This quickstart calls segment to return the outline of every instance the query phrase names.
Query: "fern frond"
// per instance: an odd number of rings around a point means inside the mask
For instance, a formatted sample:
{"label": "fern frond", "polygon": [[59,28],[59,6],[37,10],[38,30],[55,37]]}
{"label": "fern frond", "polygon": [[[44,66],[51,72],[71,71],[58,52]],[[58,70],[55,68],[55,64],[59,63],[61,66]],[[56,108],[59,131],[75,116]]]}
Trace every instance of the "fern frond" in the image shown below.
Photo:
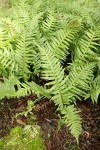
{"label": "fern frond", "polygon": [[95,63],[88,63],[84,64],[84,63],[79,65],[77,62],[75,65],[75,61],[72,65],[71,63],[71,67],[68,77],[67,75],[66,85],[66,89],[63,91],[66,92],[66,98],[65,105],[67,100],[72,102],[76,102],[76,99],[79,99],[80,101],[80,98],[85,96],[88,91],[90,90],[89,83],[91,83],[91,81],[93,77],[93,72],[96,65]]}
{"label": "fern frond", "polygon": [[31,7],[29,1],[27,0],[21,0],[23,1],[19,0],[14,3],[14,7],[11,9],[13,10],[11,15],[12,19],[13,17],[14,19],[19,25],[23,25],[31,19],[30,12]]}
{"label": "fern frond", "polygon": [[16,78],[12,76],[13,77],[11,77],[8,79],[4,79],[4,83],[0,82],[0,100],[6,97],[9,98],[13,97],[15,92],[15,87],[13,86],[19,83],[17,79],[18,78]]}
{"label": "fern frond", "polygon": [[48,98],[51,98],[51,96],[48,92],[47,89],[46,89],[39,85],[34,82],[27,82],[27,83],[30,87],[33,94],[33,92],[36,93],[38,96],[40,94]]}
{"label": "fern frond", "polygon": [[27,23],[27,27],[29,30],[30,34],[37,34],[37,33],[39,29],[39,24],[41,19],[44,12],[40,12],[40,13],[33,15],[31,20]]}
{"label": "fern frond", "polygon": [[[20,33],[21,31],[20,27],[14,20],[10,20],[12,19],[8,17],[6,18],[2,17],[4,18],[1,18],[1,25],[5,28],[9,35],[10,33],[12,37],[13,36]],[[10,35],[9,36],[10,38]]]}
{"label": "fern frond", "polygon": [[[31,9],[31,11],[32,9],[31,14],[38,15],[37,14],[44,11],[45,10],[43,6],[44,2],[43,0],[38,0],[40,1],[34,0],[32,0]],[[32,15],[32,16],[33,16],[34,15]]]}
{"label": "fern frond", "polygon": [[21,36],[20,38],[22,39],[18,39],[17,42],[15,54],[15,59],[18,64],[19,68],[19,73],[26,81],[29,77],[26,75],[30,74],[29,66],[30,68],[29,64],[32,63],[34,56],[34,51],[32,41],[33,43],[33,39],[28,32],[24,31]]}
{"label": "fern frond", "polygon": [[64,70],[63,70],[59,61],[53,54],[50,50],[47,49],[47,51],[45,48],[41,48],[36,42],[37,47],[40,49],[41,59],[42,75],[41,73],[42,78],[46,80],[47,81],[49,81],[46,85],[50,87],[48,90],[48,92],[54,95],[52,98],[53,101],[54,99],[55,104],[58,105],[60,106],[58,107],[63,107],[63,102],[66,98],[63,91],[64,91],[65,87],[66,88],[64,76]]}
{"label": "fern frond", "polygon": [[18,98],[33,94],[36,93],[34,94],[40,95],[40,94],[48,98],[50,98],[51,97],[49,93],[47,92],[48,91],[34,82],[27,82],[25,83],[20,83],[18,86],[18,90],[14,93],[14,97],[17,97]]}
{"label": "fern frond", "polygon": [[100,12],[99,14],[100,8],[100,3],[97,7],[97,3],[95,9],[94,6],[91,10],[90,8],[90,11],[89,11],[93,19],[95,25],[98,24],[99,24],[100,20]]}
{"label": "fern frond", "polygon": [[[98,0],[67,0],[69,1],[61,0],[19,0],[10,0],[13,4],[9,12],[8,17],[3,17],[0,21],[0,74],[5,77],[4,83],[0,83],[0,99],[7,97],[7,98],[14,97],[19,97],[28,95],[34,93],[38,95],[43,95],[48,98],[53,100],[57,106],[63,116],[63,120],[66,122],[69,127],[71,132],[76,139],[78,144],[78,138],[81,131],[81,120],[78,113],[77,109],[71,104],[75,103],[76,105],[76,100],[81,100],[82,97],[91,97],[93,102],[97,102],[97,99],[100,93],[100,54],[99,50],[100,38],[100,29],[99,22],[100,20]],[[33,76],[36,75],[44,79],[46,83],[46,89],[40,86],[33,82],[27,82],[35,77]],[[70,67],[66,76],[63,68],[65,65]],[[69,56],[67,62],[62,65],[68,55],[74,57],[73,61]],[[15,77],[8,78],[12,73]],[[98,70],[98,77],[96,77],[95,72],[97,73]],[[71,62],[70,66],[68,63]]]}
{"label": "fern frond", "polygon": [[5,41],[7,38],[7,34],[1,27],[0,32],[0,49],[3,49],[5,46]]}
{"label": "fern frond", "polygon": [[98,98],[100,94],[100,75],[98,75],[92,82],[91,84],[89,93],[85,96],[86,99],[90,97],[91,97],[93,103],[97,102],[96,103],[98,102]]}
{"label": "fern frond", "polygon": [[0,62],[2,66],[6,69],[9,68],[9,71],[13,72],[11,71],[16,72],[18,71],[18,64],[15,60],[14,52],[13,49],[2,48],[4,49],[2,50],[0,50]]}
{"label": "fern frond", "polygon": [[10,43],[13,43],[13,48],[15,43],[16,43],[15,38],[17,38],[19,35],[19,26],[17,29],[17,25],[13,20],[13,22],[7,18],[4,18],[0,20],[1,21],[0,24],[1,28],[0,29],[0,44],[1,48],[0,46],[1,49],[6,48],[12,48],[12,44]]}
{"label": "fern frond", "polygon": [[57,19],[52,13],[48,12],[46,20],[43,22],[42,28],[44,32],[49,32],[49,33],[58,29],[55,28],[58,28],[58,20]]}
{"label": "fern frond", "polygon": [[82,130],[81,119],[79,115],[79,111],[73,106],[75,105],[72,105],[68,106],[67,107],[65,106],[61,111],[61,112],[63,115],[63,117],[61,117],[65,120],[64,121],[68,126],[72,135],[76,138],[77,143],[79,143],[78,140],[80,134]]}
{"label": "fern frond", "polygon": [[82,61],[93,60],[93,59],[96,60],[97,58],[97,53],[96,55],[95,51],[98,51],[97,45],[98,46],[100,45],[96,42],[99,40],[98,33],[97,31],[89,30],[90,31],[86,31],[82,39],[79,39],[79,43],[78,43],[74,52],[74,59],[77,60],[82,60],[80,61],[84,60]]}
{"label": "fern frond", "polygon": [[[12,98],[16,97],[18,98],[26,96],[31,94],[34,93],[38,95],[40,94],[48,98],[49,98],[51,97],[49,93],[48,94],[47,90],[42,87],[38,85],[34,82],[32,82],[20,83],[20,82],[16,77],[12,76],[8,79],[4,79],[4,83],[0,82],[0,94],[1,92],[0,97],[0,99],[2,99],[6,97],[7,98]],[[17,87],[17,91],[16,89],[15,87]]]}
{"label": "fern frond", "polygon": [[34,59],[33,64],[34,74],[38,76],[39,76],[39,75],[41,71],[41,61],[39,52],[38,52],[36,53],[35,53],[34,57],[33,61]]}
{"label": "fern frond", "polygon": [[48,90],[48,91],[52,93],[54,96],[53,95],[52,100],[54,100],[55,104],[61,106],[59,107],[63,107],[63,102],[65,98],[64,95],[63,90],[64,92],[65,87],[64,82],[65,84],[64,75],[64,71],[61,66],[60,63],[56,57],[54,56],[53,55],[50,51],[46,50],[45,50],[41,52],[41,61],[43,70],[42,73],[42,78],[50,82],[45,85],[53,86]]}
{"label": "fern frond", "polygon": [[64,29],[66,30],[61,30],[57,31],[53,37],[52,36],[52,40],[50,44],[51,48],[51,50],[54,54],[61,62],[65,60],[69,53],[68,49],[69,51],[69,46],[72,41],[74,37],[75,32],[73,30],[67,29],[68,30]]}

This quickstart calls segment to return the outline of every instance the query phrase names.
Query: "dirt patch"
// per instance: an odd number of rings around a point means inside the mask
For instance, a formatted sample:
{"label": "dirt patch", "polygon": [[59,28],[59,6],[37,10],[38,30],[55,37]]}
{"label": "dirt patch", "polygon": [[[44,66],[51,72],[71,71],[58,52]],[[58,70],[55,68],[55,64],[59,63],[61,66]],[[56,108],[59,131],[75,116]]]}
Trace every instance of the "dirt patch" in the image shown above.
{"label": "dirt patch", "polygon": [[[38,113],[37,114],[38,121],[42,127],[43,133],[43,138],[45,138],[45,142],[47,146],[48,150],[71,150],[71,149],[75,150],[79,150],[79,148],[80,147],[81,150],[100,150],[100,104],[98,105],[94,105],[89,101],[84,101],[80,103],[78,103],[78,110],[79,108],[81,112],[80,114],[82,118],[83,131],[82,132],[79,139],[80,146],[79,147],[78,147],[75,140],[70,133],[68,127],[65,125],[62,126],[60,130],[58,130],[59,118],[57,114],[55,105],[52,102],[51,105],[46,105],[44,109],[39,109]],[[40,102],[37,106],[39,105],[43,107],[47,101],[43,102],[45,103]]]}
{"label": "dirt patch", "polygon": [[[81,112],[80,114],[82,118],[82,121],[83,129],[79,139],[79,147],[77,145],[75,140],[70,133],[68,128],[67,125],[63,125],[60,129],[59,126],[59,118],[58,114],[56,110],[56,107],[53,102],[47,99],[45,99],[38,103],[37,102],[35,109],[33,110],[33,114],[35,114],[37,118],[36,121],[41,127],[42,128],[42,132],[41,134],[44,139],[45,139],[45,143],[47,147],[48,150],[79,150],[79,148],[80,147],[81,150],[100,150],[100,104],[98,105],[94,105],[89,101],[84,101],[80,103],[78,103],[78,109],[82,111]],[[29,117],[19,116],[21,117],[17,118],[15,116],[16,113],[21,112],[24,110],[25,112],[27,105],[27,100],[31,99],[31,100],[35,101],[33,100],[37,97],[33,95],[31,96],[19,99],[14,99],[6,100],[8,99],[3,100],[1,104],[0,105],[0,137],[2,137],[8,134],[11,128],[16,126],[17,125],[23,126],[25,122],[25,124],[27,124],[29,120]]]}

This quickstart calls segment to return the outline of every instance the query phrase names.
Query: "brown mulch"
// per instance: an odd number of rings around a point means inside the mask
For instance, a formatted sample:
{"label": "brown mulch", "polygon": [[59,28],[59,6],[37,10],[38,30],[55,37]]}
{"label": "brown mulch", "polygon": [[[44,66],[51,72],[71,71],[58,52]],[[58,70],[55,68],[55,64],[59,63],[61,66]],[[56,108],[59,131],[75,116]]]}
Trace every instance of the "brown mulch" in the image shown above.
{"label": "brown mulch", "polygon": [[[36,104],[34,111],[33,109],[33,113],[36,117],[36,123],[40,125],[42,130],[41,134],[45,141],[48,150],[100,150],[100,104],[96,105],[97,104],[93,105],[90,101],[83,101],[79,103],[78,104],[78,108],[81,112],[80,114],[82,118],[82,121],[83,129],[79,139],[79,148],[77,145],[75,140],[72,135],[71,135],[67,126],[68,125],[64,125],[60,127],[59,118],[60,118],[56,110],[56,107],[53,102],[47,99],[45,99]],[[15,117],[15,114],[26,110],[27,104],[27,100],[33,100],[37,97],[33,95],[24,98],[18,99],[9,99],[11,100],[6,99],[0,102],[0,137],[3,137],[8,134],[11,128],[16,126],[18,125],[23,126],[23,125],[28,123],[30,119],[28,116],[27,118],[23,116]]]}
{"label": "brown mulch", "polygon": [[[82,121],[83,129],[79,139],[79,147],[77,146],[75,139],[73,138],[68,129],[67,125],[63,125],[60,130],[58,130],[59,118],[57,114],[55,105],[54,105],[52,101],[50,105],[50,102],[47,103],[49,103],[44,109],[42,108],[41,110],[41,106],[43,107],[47,101],[43,101],[45,102],[39,102],[41,103],[37,104],[38,108],[37,115],[38,121],[42,127],[43,132],[42,135],[44,137],[48,150],[79,150],[80,147],[81,150],[100,150],[100,104],[98,105],[94,105],[90,102],[92,101],[83,101],[80,103],[78,103],[78,108],[81,112],[80,114],[82,118]],[[40,110],[39,108],[40,105]]]}

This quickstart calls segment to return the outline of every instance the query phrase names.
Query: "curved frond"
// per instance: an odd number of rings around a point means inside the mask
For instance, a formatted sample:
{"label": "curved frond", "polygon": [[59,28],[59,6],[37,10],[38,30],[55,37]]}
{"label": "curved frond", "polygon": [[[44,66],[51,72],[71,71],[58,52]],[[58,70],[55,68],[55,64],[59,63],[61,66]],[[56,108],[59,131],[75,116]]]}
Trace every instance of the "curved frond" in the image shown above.
{"label": "curved frond", "polygon": [[41,56],[42,70],[43,68],[42,73],[42,78],[48,81],[50,81],[45,85],[51,86],[51,87],[48,91],[54,95],[52,98],[53,101],[54,99],[55,104],[61,106],[59,107],[63,107],[63,102],[65,98],[64,96],[64,92],[63,92],[65,88],[65,84],[63,83],[65,83],[64,76],[64,71],[61,66],[60,63],[57,58],[53,55],[51,51],[43,49],[41,52]]}
{"label": "curved frond", "polygon": [[[42,87],[38,85],[34,82],[32,82],[20,83],[20,82],[16,77],[12,76],[10,77],[8,78],[10,79],[4,79],[4,83],[0,82],[0,94],[1,92],[0,96],[0,99],[2,99],[6,97],[7,98],[12,98],[16,97],[19,98],[23,96],[23,97],[29,95],[33,93],[36,93],[38,95],[40,94],[48,98],[49,98],[51,97],[49,93],[48,94],[47,90]],[[15,87],[17,87],[17,91],[16,89]]]}
{"label": "curved frond", "polygon": [[88,91],[90,90],[89,83],[91,83],[91,81],[93,77],[93,72],[95,67],[95,63],[91,63],[81,64],[80,65],[73,63],[72,65],[71,63],[71,67],[68,77],[67,75],[66,85],[66,89],[64,91],[66,94],[66,99],[65,103],[64,101],[65,105],[67,100],[68,101],[75,102],[76,102],[76,99],[80,99],[80,98],[85,96]]}
{"label": "curved frond", "polygon": [[75,32],[73,30],[69,29],[64,29],[66,30],[61,30],[57,31],[53,37],[52,36],[52,40],[50,44],[51,48],[51,50],[54,54],[60,61],[64,61],[68,55],[69,53],[68,49],[69,51],[69,46],[72,41],[74,37]]}
{"label": "curved frond", "polygon": [[2,65],[5,69],[9,68],[9,71],[13,72],[17,72],[18,70],[18,64],[16,60],[15,62],[15,54],[13,50],[14,49],[9,49],[5,48],[1,50],[0,51],[0,59],[1,67]]}
{"label": "curved frond", "polygon": [[63,117],[64,121],[69,127],[71,133],[76,139],[76,140],[78,144],[78,139],[80,134],[82,130],[81,119],[79,115],[79,111],[73,106],[75,105],[72,105],[68,106],[67,107],[65,106],[61,111],[61,112],[64,116]]}
{"label": "curved frond", "polygon": [[51,31],[52,32],[56,30],[57,30],[58,26],[58,21],[56,17],[55,18],[55,14],[54,16],[51,12],[48,12],[46,20],[44,21],[43,22],[42,28],[44,32],[48,32],[49,35]]}
{"label": "curved frond", "polygon": [[21,36],[20,38],[22,39],[18,39],[17,42],[15,54],[15,59],[18,64],[19,69],[19,73],[26,81],[28,77],[29,79],[29,77],[26,75],[31,73],[30,72],[29,68],[30,68],[29,64],[32,63],[34,56],[34,51],[32,41],[33,43],[33,39],[28,32],[24,31]]}
{"label": "curved frond", "polygon": [[97,45],[98,46],[100,45],[96,42],[100,39],[98,32],[99,31],[88,30],[90,31],[86,31],[85,34],[84,34],[82,39],[79,39],[79,41],[78,45],[77,45],[75,50],[74,53],[75,53],[74,55],[74,59],[77,60],[82,60],[80,61],[84,60],[82,61],[93,60],[93,59],[96,60],[97,58],[97,53],[96,55],[95,51],[98,51]]}

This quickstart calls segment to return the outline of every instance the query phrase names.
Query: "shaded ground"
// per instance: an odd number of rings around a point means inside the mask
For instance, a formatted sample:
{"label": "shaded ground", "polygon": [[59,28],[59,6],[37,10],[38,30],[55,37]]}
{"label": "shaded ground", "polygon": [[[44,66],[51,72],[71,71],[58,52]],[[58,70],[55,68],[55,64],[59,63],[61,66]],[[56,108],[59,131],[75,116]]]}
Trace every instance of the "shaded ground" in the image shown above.
{"label": "shaded ground", "polygon": [[[71,135],[66,125],[64,125],[58,130],[59,119],[54,103],[46,99],[36,104],[35,110],[34,108],[33,113],[33,115],[34,113],[37,119],[36,122],[41,126],[42,130],[42,136],[45,140],[45,144],[46,144],[48,150],[77,150],[79,149],[76,144],[75,140]],[[80,103],[78,103],[78,109],[81,110],[80,116],[81,114],[82,120],[83,130],[80,136],[79,142],[80,140],[80,146],[79,146],[81,150],[100,150],[100,103],[98,106],[96,105],[93,106],[91,102],[89,101],[84,101]],[[0,137],[2,137],[8,134],[10,129],[13,127],[15,127],[17,125],[24,126],[24,124],[28,124],[29,120],[30,122],[30,117],[27,117],[27,118],[23,116],[15,117],[15,114],[24,111],[22,110],[26,110],[27,104],[27,100],[32,99],[30,100],[34,100],[37,97],[35,96],[31,96],[20,99],[21,100],[14,99],[6,100],[8,99],[3,100],[1,104],[0,102]]]}

